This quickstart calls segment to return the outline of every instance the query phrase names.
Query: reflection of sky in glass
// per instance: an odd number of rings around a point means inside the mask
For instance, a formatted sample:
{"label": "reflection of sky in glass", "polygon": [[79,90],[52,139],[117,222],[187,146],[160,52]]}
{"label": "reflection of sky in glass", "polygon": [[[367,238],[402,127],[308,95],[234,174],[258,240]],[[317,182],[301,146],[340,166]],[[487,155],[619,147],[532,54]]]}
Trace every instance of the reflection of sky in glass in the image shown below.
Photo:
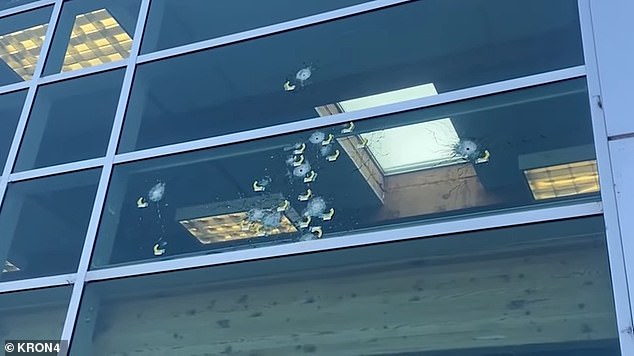
{"label": "reflection of sky in glass", "polygon": [[0,3],[0,10],[8,9],[10,8],[19,6],[28,3],[34,2],[37,0],[1,0]]}

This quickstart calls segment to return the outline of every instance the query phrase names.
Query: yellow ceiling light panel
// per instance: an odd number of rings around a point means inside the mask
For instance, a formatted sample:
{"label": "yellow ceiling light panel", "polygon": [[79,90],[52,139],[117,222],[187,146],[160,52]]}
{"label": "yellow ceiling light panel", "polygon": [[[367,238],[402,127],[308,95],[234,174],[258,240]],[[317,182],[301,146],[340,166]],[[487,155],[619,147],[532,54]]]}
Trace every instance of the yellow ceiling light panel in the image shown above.
{"label": "yellow ceiling light panel", "polygon": [[0,36],[0,58],[16,73],[24,80],[28,80],[32,78],[35,68],[45,36],[48,24],[44,24]]}
{"label": "yellow ceiling light panel", "polygon": [[94,41],[95,44],[100,47],[105,47],[105,46],[109,45],[109,41],[107,39],[103,38],[102,39],[98,39]]}
{"label": "yellow ceiling light panel", "polygon": [[116,40],[121,42],[126,41],[130,38],[129,37],[125,32],[120,34],[114,35],[114,37]]}
{"label": "yellow ceiling light panel", "polygon": [[132,39],[106,9],[101,9],[89,13],[81,14],[76,16],[68,47],[67,48],[62,69],[63,72],[91,67],[123,59],[128,57],[132,46]]}
{"label": "yellow ceiling light panel", "polygon": [[600,190],[596,160],[589,160],[577,162],[544,167],[525,170],[524,173],[534,197],[537,200],[597,192]]}
{"label": "yellow ceiling light panel", "polygon": [[108,57],[111,61],[115,61],[123,59],[124,57],[123,58],[120,54],[114,53],[116,54],[109,55]]}
{"label": "yellow ceiling light panel", "polygon": [[204,244],[209,244],[228,241],[259,237],[267,235],[274,235],[297,232],[297,230],[291,221],[283,214],[279,224],[276,228],[267,228],[258,222],[248,222],[248,212],[237,212],[235,213],[218,215],[178,221],[184,227],[200,242]]}

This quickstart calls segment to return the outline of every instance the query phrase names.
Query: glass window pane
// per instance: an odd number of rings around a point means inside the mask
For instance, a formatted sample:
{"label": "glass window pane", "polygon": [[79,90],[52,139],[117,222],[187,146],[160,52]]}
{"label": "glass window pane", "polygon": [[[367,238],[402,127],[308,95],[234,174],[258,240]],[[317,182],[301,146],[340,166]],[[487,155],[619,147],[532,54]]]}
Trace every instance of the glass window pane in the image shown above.
{"label": "glass window pane", "polygon": [[66,313],[72,290],[72,287],[59,287],[0,294],[0,344],[4,345],[5,340],[59,340],[61,336]]}
{"label": "glass window pane", "polygon": [[[386,228],[436,219],[568,201],[572,199],[598,200],[598,182],[586,85],[584,78],[349,123],[116,166],[108,194],[106,210],[102,217],[93,264],[99,266],[151,259],[167,258],[188,253],[204,253],[344,235],[356,230]],[[533,176],[531,172],[541,170],[547,173]]]}
{"label": "glass window pane", "polygon": [[4,10],[10,8],[37,1],[38,0],[2,0],[4,1],[0,1],[0,10]]}
{"label": "glass window pane", "polygon": [[76,70],[95,66],[124,59],[129,56],[140,5],[140,0],[72,0],[65,1],[47,61],[44,74],[51,74]]}
{"label": "glass window pane", "polygon": [[76,272],[100,175],[100,169],[89,170],[10,184],[0,211],[0,260],[4,266],[0,281],[21,279]]}
{"label": "glass window pane", "polygon": [[0,18],[0,85],[4,85],[24,81],[30,80],[33,76],[35,69],[45,37],[50,18],[52,7],[47,7],[7,17]]}
{"label": "glass window pane", "polygon": [[295,19],[365,2],[369,0],[312,0],[299,2],[287,0],[270,0],[265,2],[256,0],[237,0],[226,2],[217,2],[205,0],[153,0],[151,5],[142,44],[142,52],[146,53],[234,33]]}
{"label": "glass window pane", "polygon": [[132,354],[137,355],[234,355],[411,355],[474,356],[497,355],[537,356],[573,355],[578,356],[620,356],[602,217],[587,218],[476,232],[226,265],[89,284],[84,295],[71,351],[72,355]]}
{"label": "glass window pane", "polygon": [[[316,108],[326,106],[320,112],[328,112],[335,104],[372,95],[392,92],[374,106],[527,75],[582,64],[582,55],[576,1],[529,1],[485,0],[469,1],[428,0],[413,2],[369,13],[240,43],[141,65],[137,71],[119,149],[124,152],[316,117]],[[363,107],[358,102],[343,108],[348,111]]]}
{"label": "glass window pane", "polygon": [[105,155],[117,106],[124,74],[124,70],[117,70],[71,80],[55,83],[39,87],[14,170],[19,171],[103,156]]}
{"label": "glass window pane", "polygon": [[26,90],[0,95],[0,170],[2,170],[5,164],[8,153],[14,137],[16,127],[20,117],[26,95]]}

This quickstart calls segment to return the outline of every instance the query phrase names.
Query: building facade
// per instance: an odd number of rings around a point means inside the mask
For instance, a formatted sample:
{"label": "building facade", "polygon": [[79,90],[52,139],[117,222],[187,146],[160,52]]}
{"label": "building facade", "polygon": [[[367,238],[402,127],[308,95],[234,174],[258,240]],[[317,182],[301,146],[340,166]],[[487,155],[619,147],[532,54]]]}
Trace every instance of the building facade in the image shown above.
{"label": "building facade", "polygon": [[141,0],[13,0],[0,2],[0,264],[0,340],[66,340],[72,355],[552,355],[633,355],[634,197],[634,125],[630,84],[634,80],[633,3],[623,0],[371,0],[269,1]]}

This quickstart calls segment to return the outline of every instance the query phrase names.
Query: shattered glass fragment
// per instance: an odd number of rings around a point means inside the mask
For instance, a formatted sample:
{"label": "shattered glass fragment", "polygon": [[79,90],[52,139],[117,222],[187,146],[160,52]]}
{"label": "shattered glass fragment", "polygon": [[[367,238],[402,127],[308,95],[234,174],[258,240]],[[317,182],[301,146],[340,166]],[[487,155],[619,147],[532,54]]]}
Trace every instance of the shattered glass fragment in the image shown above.
{"label": "shattered glass fragment", "polygon": [[325,140],[326,136],[324,132],[320,131],[317,131],[310,135],[309,141],[313,144],[320,144]]}
{"label": "shattered glass fragment", "polygon": [[452,151],[454,156],[462,158],[476,164],[488,162],[490,155],[489,151],[483,148],[479,144],[472,140],[466,139],[462,139],[452,147]]}
{"label": "shattered glass fragment", "polygon": [[148,193],[148,197],[150,201],[155,202],[161,201],[163,197],[165,192],[165,188],[166,184],[164,182],[160,182],[158,183],[152,187]]}
{"label": "shattered glass fragment", "polygon": [[252,209],[250,209],[247,214],[248,221],[255,222],[262,220],[264,217],[266,213],[264,209],[256,208]]}
{"label": "shattered glass fragment", "polygon": [[282,219],[282,215],[280,212],[274,211],[276,212],[270,212],[264,215],[264,216],[261,221],[264,228],[268,229],[272,229],[280,227]]}
{"label": "shattered glass fragment", "polygon": [[308,67],[303,68],[298,71],[295,76],[296,80],[298,80],[302,86],[303,86],[306,81],[312,76],[312,69],[309,65]]}
{"label": "shattered glass fragment", "polygon": [[309,163],[307,162],[304,163],[294,168],[293,173],[294,176],[302,178],[311,171],[311,167]]}
{"label": "shattered glass fragment", "polygon": [[320,153],[322,157],[328,156],[332,151],[332,149],[333,145],[325,145],[327,146],[322,146],[320,149]]}
{"label": "shattered glass fragment", "polygon": [[319,197],[315,197],[309,201],[308,202],[306,207],[303,213],[304,216],[318,217],[322,215],[326,210],[326,203],[323,198]]}

